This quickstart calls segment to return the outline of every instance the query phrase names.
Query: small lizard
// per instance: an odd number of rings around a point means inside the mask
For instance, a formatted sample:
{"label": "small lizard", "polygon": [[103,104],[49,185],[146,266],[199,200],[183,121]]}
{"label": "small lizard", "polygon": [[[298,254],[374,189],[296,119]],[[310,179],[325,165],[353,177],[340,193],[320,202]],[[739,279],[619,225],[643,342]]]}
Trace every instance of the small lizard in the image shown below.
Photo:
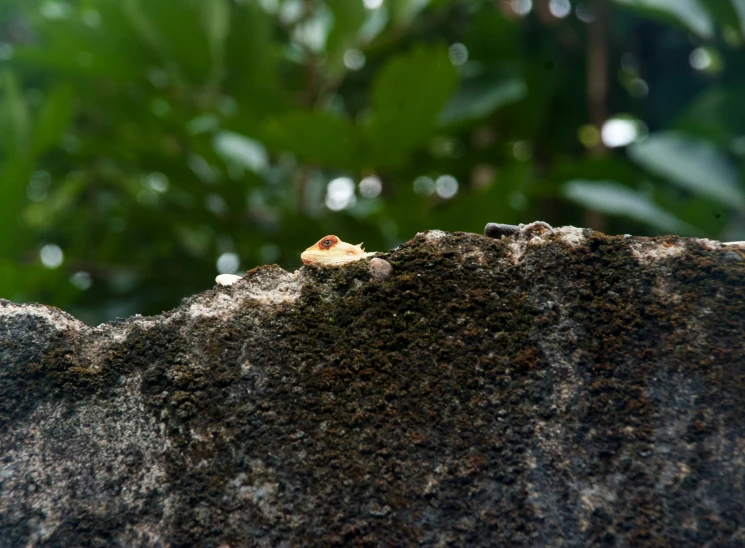
{"label": "small lizard", "polygon": [[349,244],[342,241],[335,235],[328,235],[323,238],[313,245],[307,248],[301,255],[301,259],[305,265],[328,266],[338,266],[362,259],[375,254],[366,252],[362,247],[362,243],[355,245]]}
{"label": "small lizard", "polygon": [[[339,266],[374,255],[376,254],[372,252],[365,252],[362,247],[362,243],[355,245],[349,244],[340,240],[336,235],[328,235],[301,253],[301,260],[305,265],[324,266]],[[215,281],[220,285],[226,286],[234,284],[243,277],[231,274],[221,274],[216,277]],[[390,274],[386,269],[386,276]]]}

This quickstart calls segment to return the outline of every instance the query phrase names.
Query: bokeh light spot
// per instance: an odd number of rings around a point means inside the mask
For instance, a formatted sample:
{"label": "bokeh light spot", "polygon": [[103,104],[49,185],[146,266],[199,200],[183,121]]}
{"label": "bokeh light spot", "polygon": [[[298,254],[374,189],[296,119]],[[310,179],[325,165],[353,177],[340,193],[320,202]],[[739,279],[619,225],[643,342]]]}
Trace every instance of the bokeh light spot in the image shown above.
{"label": "bokeh light spot", "polygon": [[49,188],[51,184],[51,177],[49,173],[45,171],[37,171],[32,174],[27,189],[27,195],[30,200],[36,202],[43,201],[47,196]]}
{"label": "bokeh light spot", "polygon": [[59,267],[62,263],[64,259],[64,255],[62,250],[57,244],[45,244],[40,251],[40,260],[45,267],[52,269]]}
{"label": "bokeh light spot", "polygon": [[432,178],[425,176],[420,176],[415,179],[413,183],[413,189],[416,194],[427,196],[432,195],[435,191],[435,182]]}
{"label": "bokeh light spot", "polygon": [[302,0],[288,0],[280,3],[279,18],[284,25],[292,25],[302,18],[304,11],[304,6]]}
{"label": "bokeh light spot", "polygon": [[42,16],[48,19],[63,19],[67,17],[70,12],[70,6],[65,3],[57,1],[47,1],[42,4],[40,8],[40,12]]}
{"label": "bokeh light spot", "polygon": [[626,146],[638,140],[647,131],[642,123],[637,120],[626,118],[611,118],[604,123],[601,132],[601,137],[604,144],[610,148],[621,147]]}
{"label": "bokeh light spot", "polygon": [[578,133],[578,138],[581,143],[587,148],[593,148],[600,144],[600,133],[597,127],[591,124],[585,124],[579,128]]}
{"label": "bokeh light spot", "polygon": [[216,262],[216,268],[220,274],[234,274],[238,270],[240,261],[238,255],[234,253],[230,252],[226,252],[219,256]]}
{"label": "bokeh light spot", "polygon": [[530,13],[533,7],[532,0],[512,0],[510,4],[514,13],[522,17]]}
{"label": "bokeh light spot", "polygon": [[346,177],[342,177],[331,180],[327,185],[325,203],[328,209],[335,211],[339,211],[352,206],[356,202],[355,193],[355,185],[353,179]]}
{"label": "bokeh light spot", "polygon": [[532,147],[530,143],[526,141],[516,141],[513,146],[513,155],[518,161],[525,162],[529,161],[532,157]]}
{"label": "bokeh light spot", "polygon": [[158,172],[154,172],[149,174],[148,174],[143,177],[143,185],[147,188],[155,192],[159,193],[163,193],[168,190],[169,184],[167,177],[163,174]]}
{"label": "bokeh light spot", "polygon": [[344,66],[350,70],[357,71],[363,68],[366,62],[366,58],[364,54],[361,50],[357,49],[350,49],[345,51],[343,58]]}
{"label": "bokeh light spot", "polygon": [[570,14],[571,10],[571,5],[569,0],[550,0],[549,5],[549,9],[552,15],[558,18],[565,18]]}
{"label": "bokeh light spot", "polygon": [[90,273],[83,271],[78,271],[71,276],[70,279],[71,284],[81,290],[86,290],[90,288],[92,284],[92,279]]}
{"label": "bokeh light spot", "polygon": [[468,59],[468,49],[464,44],[460,43],[454,43],[449,47],[448,51],[448,55],[451,62],[454,66],[460,66],[466,63]]}
{"label": "bokeh light spot", "polygon": [[471,182],[474,188],[486,188],[492,184],[495,180],[497,175],[497,171],[495,167],[489,164],[480,164],[475,166],[471,173]]}
{"label": "bokeh light spot", "polygon": [[583,22],[588,24],[594,22],[596,18],[595,14],[590,7],[587,2],[581,2],[575,9],[575,13],[578,19]]}
{"label": "bokeh light spot", "polygon": [[92,28],[95,28],[99,26],[101,22],[101,16],[99,12],[95,10],[91,9],[85,9],[82,14],[83,23]]}
{"label": "bokeh light spot", "polygon": [[[279,0],[259,0],[260,4],[265,11],[272,14],[276,14],[280,7]],[[246,0],[241,0],[239,3],[247,4],[249,2]]]}
{"label": "bokeh light spot", "polygon": [[621,59],[621,66],[623,71],[631,75],[637,75],[639,68],[639,63],[635,56],[631,53],[625,53]]}
{"label": "bokeh light spot", "polygon": [[382,183],[379,177],[372,175],[373,176],[368,176],[362,179],[359,184],[359,190],[362,195],[366,198],[374,198],[380,195],[382,191]]}
{"label": "bokeh light spot", "polygon": [[692,68],[701,71],[708,69],[713,64],[713,57],[709,51],[706,48],[700,47],[692,51],[689,57],[689,62]]}
{"label": "bokeh light spot", "polygon": [[0,46],[0,61],[4,61],[8,60],[12,58],[14,53],[14,49],[12,45],[3,42]]}
{"label": "bokeh light spot", "polygon": [[205,201],[205,205],[206,209],[212,213],[217,216],[225,215],[228,211],[228,205],[224,198],[220,194],[211,193],[206,196]]}
{"label": "bokeh light spot", "polygon": [[437,195],[442,198],[449,199],[455,196],[458,191],[458,182],[452,175],[443,175],[438,177],[435,183]]}

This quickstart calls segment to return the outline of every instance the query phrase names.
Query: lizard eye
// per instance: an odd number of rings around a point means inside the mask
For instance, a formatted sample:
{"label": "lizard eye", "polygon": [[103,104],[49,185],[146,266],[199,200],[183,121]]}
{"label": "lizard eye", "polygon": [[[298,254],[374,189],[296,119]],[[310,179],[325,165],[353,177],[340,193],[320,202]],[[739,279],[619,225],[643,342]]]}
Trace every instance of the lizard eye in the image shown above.
{"label": "lizard eye", "polygon": [[317,243],[318,248],[322,250],[327,250],[336,245],[340,241],[337,237],[332,235],[328,235],[323,238]]}

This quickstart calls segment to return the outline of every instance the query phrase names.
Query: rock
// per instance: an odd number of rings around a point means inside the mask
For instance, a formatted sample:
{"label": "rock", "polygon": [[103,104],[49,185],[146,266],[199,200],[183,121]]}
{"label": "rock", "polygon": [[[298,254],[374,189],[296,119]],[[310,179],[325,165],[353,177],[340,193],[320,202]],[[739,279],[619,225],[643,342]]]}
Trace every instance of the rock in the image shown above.
{"label": "rock", "polygon": [[745,415],[745,262],[720,260],[728,250],[715,241],[676,238],[613,237],[564,226],[555,232],[496,240],[473,234],[424,232],[384,257],[395,269],[385,283],[376,283],[365,260],[336,269],[304,268],[290,274],[275,266],[254,269],[238,284],[207,290],[158,317],[137,317],[89,328],[56,308],[0,302],[0,546],[216,546],[453,544],[473,546],[516,545],[737,545],[743,543]]}
{"label": "rock", "polygon": [[726,251],[721,254],[721,260],[724,262],[739,262],[743,260],[743,256],[739,253],[732,251]]}
{"label": "rock", "polygon": [[384,259],[375,257],[370,260],[370,267],[373,278],[380,281],[387,279],[392,275],[393,269],[390,263]]}

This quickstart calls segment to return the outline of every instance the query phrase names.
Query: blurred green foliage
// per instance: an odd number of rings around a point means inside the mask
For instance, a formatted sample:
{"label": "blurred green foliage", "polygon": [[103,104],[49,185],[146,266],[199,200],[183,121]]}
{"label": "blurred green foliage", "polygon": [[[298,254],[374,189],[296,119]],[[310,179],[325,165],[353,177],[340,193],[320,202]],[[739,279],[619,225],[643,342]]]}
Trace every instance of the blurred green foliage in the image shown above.
{"label": "blurred green foliage", "polygon": [[151,314],[177,305],[181,298],[211,286],[218,269],[242,271],[269,262],[295,269],[300,251],[327,233],[383,251],[428,228],[480,232],[487,221],[514,223],[536,220],[593,227],[612,233],[658,234],[671,232],[730,240],[745,239],[745,0],[466,0],[0,0],[0,296],[21,302],[31,300],[59,306],[92,323],[135,313]]}

